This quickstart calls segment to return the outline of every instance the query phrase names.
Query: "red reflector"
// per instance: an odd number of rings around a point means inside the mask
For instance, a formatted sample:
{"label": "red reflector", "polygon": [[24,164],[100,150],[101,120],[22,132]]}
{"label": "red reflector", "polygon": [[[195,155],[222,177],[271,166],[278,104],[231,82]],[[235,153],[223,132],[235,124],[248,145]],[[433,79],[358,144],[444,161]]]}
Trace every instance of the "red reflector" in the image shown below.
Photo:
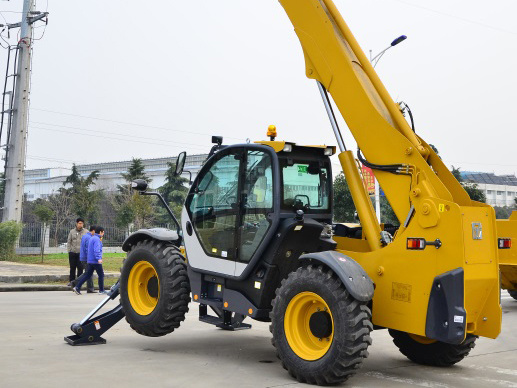
{"label": "red reflector", "polygon": [[408,238],[407,241],[407,249],[412,249],[421,250],[425,248],[426,244],[425,239],[417,238]]}
{"label": "red reflector", "polygon": [[499,238],[498,241],[498,245],[499,249],[507,249],[511,248],[512,244],[512,240],[509,238]]}

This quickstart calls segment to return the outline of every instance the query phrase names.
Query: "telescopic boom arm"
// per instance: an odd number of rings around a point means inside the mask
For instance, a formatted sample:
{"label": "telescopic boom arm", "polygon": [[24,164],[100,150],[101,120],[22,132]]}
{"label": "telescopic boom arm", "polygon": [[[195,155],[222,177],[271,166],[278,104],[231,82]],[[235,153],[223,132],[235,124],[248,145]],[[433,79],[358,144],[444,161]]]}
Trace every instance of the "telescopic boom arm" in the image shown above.
{"label": "telescopic boom arm", "polygon": [[[305,59],[307,77],[317,80],[332,97],[366,159],[374,166],[375,173],[401,225],[408,216],[412,205],[419,210],[425,198],[432,197],[455,202],[459,205],[476,206],[440,159],[422,138],[413,132],[402,114],[398,105],[392,99],[332,1],[328,0],[280,0],[290,20],[301,43]],[[368,225],[365,230],[373,229],[377,235],[380,230],[372,224],[378,224],[373,208],[367,202],[369,196],[356,193],[354,200],[363,226]],[[352,152],[341,150],[339,157],[351,187],[353,177],[347,176],[346,165],[351,164],[353,159]],[[372,241],[373,235],[369,238],[371,250],[379,247]],[[336,135],[339,145],[341,136]],[[393,165],[400,167],[394,170]]]}

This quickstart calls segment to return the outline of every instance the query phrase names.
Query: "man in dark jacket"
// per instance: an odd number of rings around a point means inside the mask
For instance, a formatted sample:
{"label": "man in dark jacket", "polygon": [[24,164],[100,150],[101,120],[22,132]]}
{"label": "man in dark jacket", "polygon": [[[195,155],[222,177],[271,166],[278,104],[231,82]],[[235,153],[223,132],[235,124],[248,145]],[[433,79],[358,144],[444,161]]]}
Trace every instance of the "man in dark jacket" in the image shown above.
{"label": "man in dark jacket", "polygon": [[[86,272],[81,276],[86,276],[87,268],[88,268],[87,257],[88,247],[90,238],[95,234],[95,226],[90,226],[89,233],[84,234],[81,241],[80,252],[80,260],[82,265]],[[95,291],[92,277],[87,279],[87,293],[94,293]],[[71,283],[75,287],[79,279],[77,279]]]}
{"label": "man in dark jacket", "polygon": [[69,286],[73,285],[73,281],[83,273],[83,268],[80,261],[80,246],[82,237],[87,233],[86,229],[84,227],[84,219],[80,218],[77,218],[76,223],[76,227],[72,229],[69,233],[67,241],[67,248],[69,255],[70,274],[69,277]]}
{"label": "man in dark jacket", "polygon": [[88,266],[87,271],[78,281],[76,286],[72,290],[79,295],[81,294],[80,290],[83,283],[93,276],[93,272],[96,271],[98,275],[99,289],[99,294],[104,294],[108,293],[104,289],[104,274],[102,266],[102,248],[103,250],[102,238],[104,235],[104,228],[97,226],[95,228],[95,233],[90,239],[88,244],[87,259]]}

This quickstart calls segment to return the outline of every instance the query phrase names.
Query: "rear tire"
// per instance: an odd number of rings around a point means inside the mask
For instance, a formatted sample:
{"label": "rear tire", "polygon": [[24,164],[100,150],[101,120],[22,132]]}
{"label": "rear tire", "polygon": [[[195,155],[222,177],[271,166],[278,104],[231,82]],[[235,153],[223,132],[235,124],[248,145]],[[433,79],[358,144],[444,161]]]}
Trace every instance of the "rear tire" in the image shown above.
{"label": "rear tire", "polygon": [[446,367],[451,366],[459,362],[465,358],[475,346],[476,336],[468,335],[463,343],[456,345],[446,343],[438,341],[431,342],[430,340],[422,341],[418,341],[411,337],[408,333],[390,329],[389,333],[392,337],[394,343],[402,354],[412,361],[420,364],[433,366]]}
{"label": "rear tire", "polygon": [[370,332],[373,328],[370,320],[371,316],[369,308],[363,303],[356,300],[347,292],[340,279],[329,269],[322,266],[309,265],[300,268],[282,281],[281,285],[276,291],[276,296],[272,303],[270,332],[274,335],[272,342],[276,349],[278,357],[291,376],[304,383],[323,385],[336,384],[346,380],[355,374],[368,354],[367,349],[371,343]]}
{"label": "rear tire", "polygon": [[517,290],[508,290],[508,292],[512,298],[515,298],[513,299],[517,300]]}
{"label": "rear tire", "polygon": [[177,247],[166,242],[154,240],[147,240],[139,242],[132,247],[121,269],[120,286],[120,298],[127,321],[134,330],[142,335],[156,337],[165,335],[175,330],[185,318],[190,300],[190,287],[185,260]]}

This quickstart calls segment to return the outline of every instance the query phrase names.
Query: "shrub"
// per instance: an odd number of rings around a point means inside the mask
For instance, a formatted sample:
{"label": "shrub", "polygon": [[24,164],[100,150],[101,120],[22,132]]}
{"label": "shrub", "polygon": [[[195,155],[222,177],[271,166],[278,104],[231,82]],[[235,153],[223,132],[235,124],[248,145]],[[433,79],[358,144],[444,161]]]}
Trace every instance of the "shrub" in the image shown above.
{"label": "shrub", "polygon": [[22,230],[22,224],[18,222],[13,221],[0,222],[0,260],[8,260],[14,258],[15,254],[15,247]]}

